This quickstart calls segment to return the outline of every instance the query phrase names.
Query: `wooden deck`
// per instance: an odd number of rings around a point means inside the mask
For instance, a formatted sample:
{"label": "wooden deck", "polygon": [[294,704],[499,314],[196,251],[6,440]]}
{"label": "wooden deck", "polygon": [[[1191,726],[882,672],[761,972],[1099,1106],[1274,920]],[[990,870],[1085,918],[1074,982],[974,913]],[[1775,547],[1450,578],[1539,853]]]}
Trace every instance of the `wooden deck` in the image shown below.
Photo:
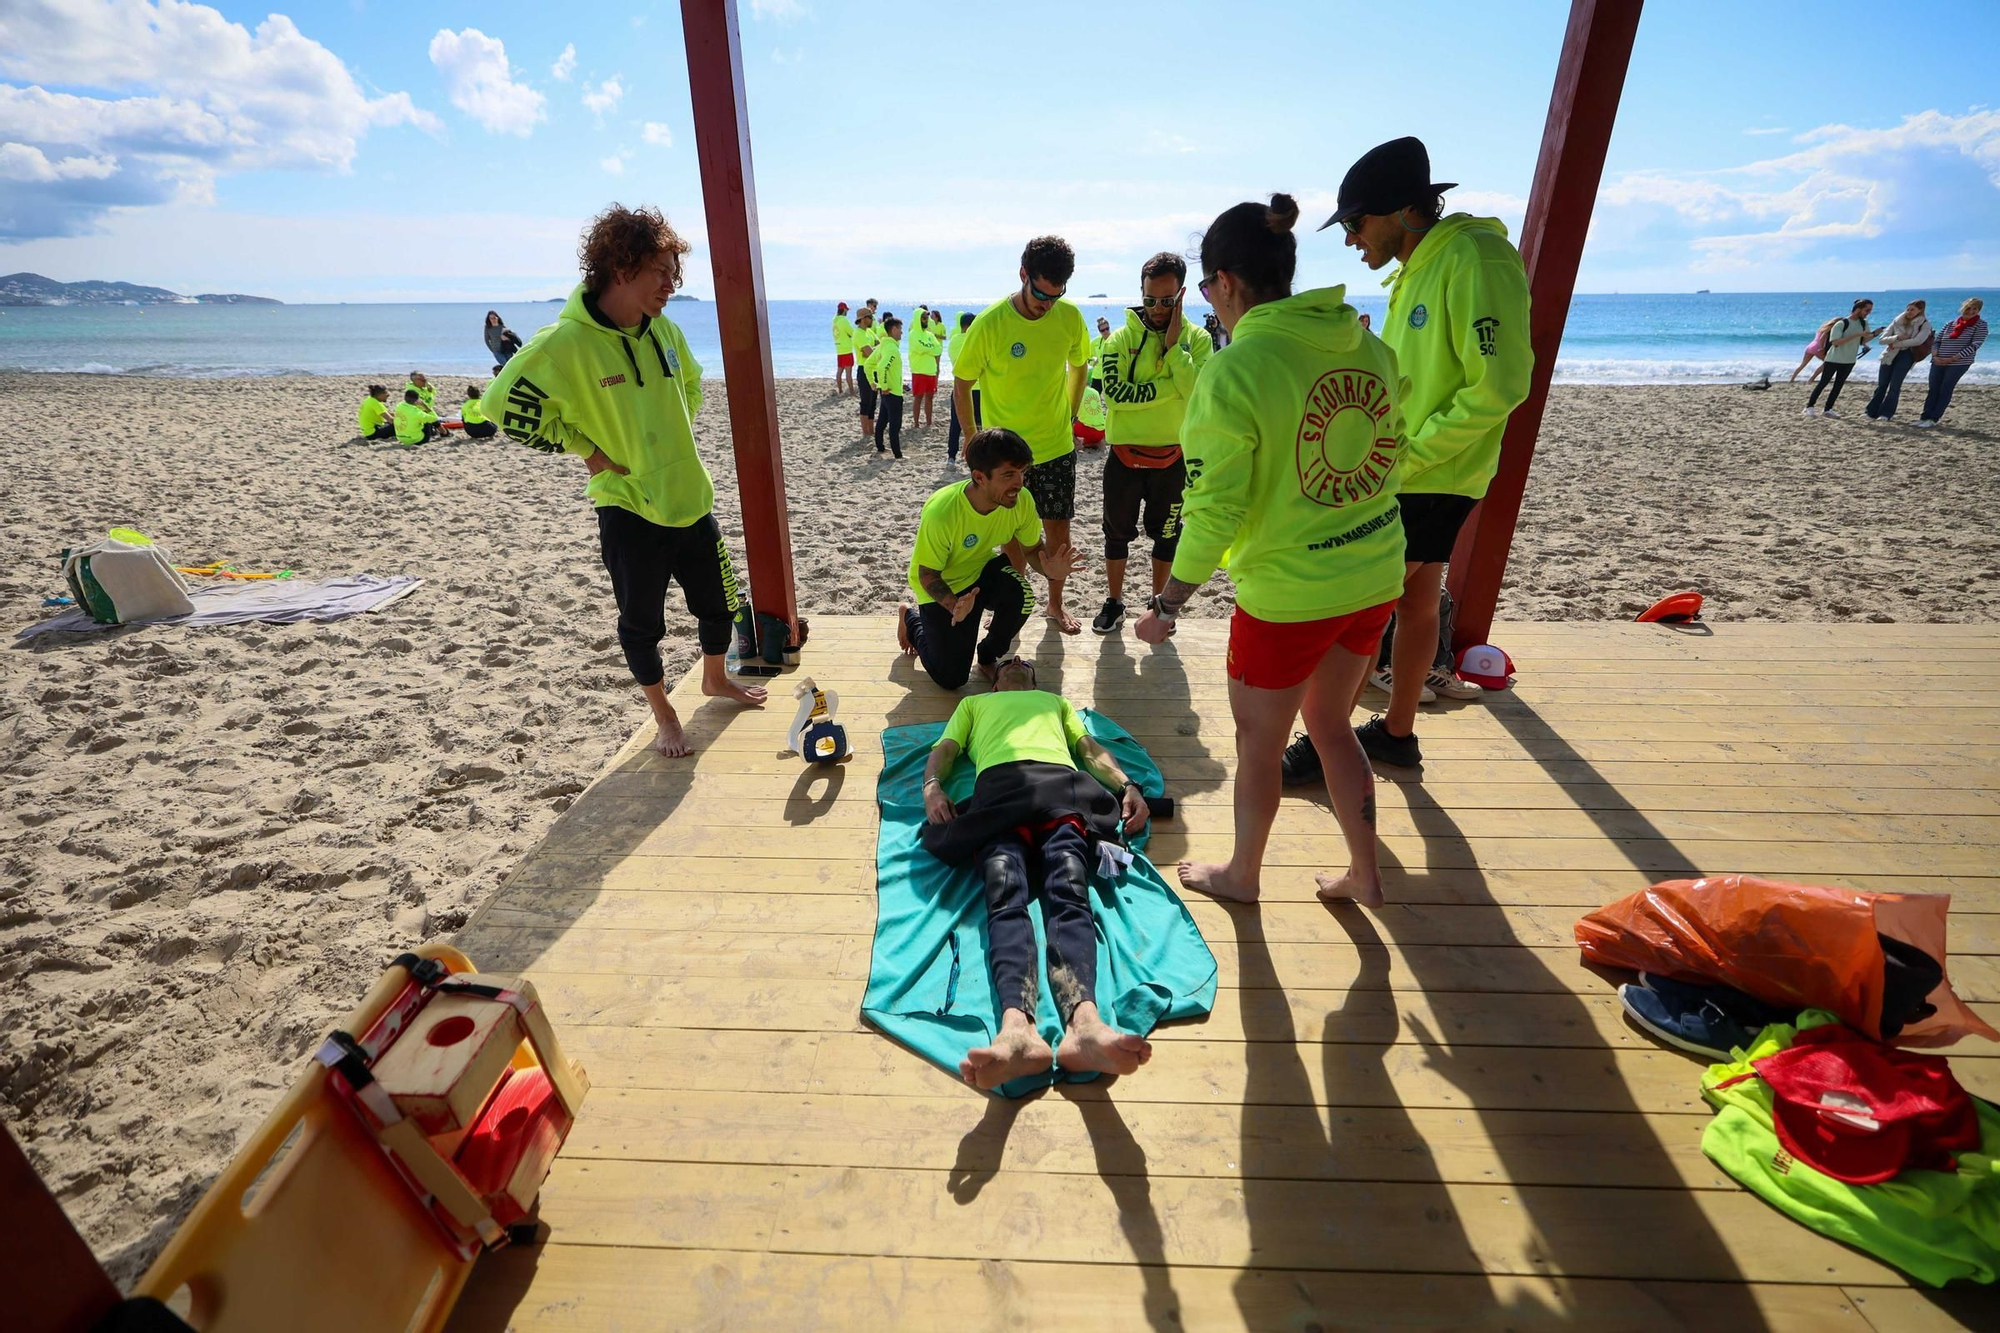
{"label": "wooden deck", "polygon": [[[1876,1260],[1812,1234],[1739,1189],[1700,1155],[1699,1063],[1658,1049],[1623,1025],[1611,983],[1580,966],[1569,926],[1582,911],[1666,876],[1745,871],[1877,889],[1954,893],[1952,974],[1960,992],[2000,1024],[2000,626],[1717,625],[1711,634],[1623,624],[1519,624],[1495,632],[1521,669],[1517,690],[1476,704],[1424,710],[1425,780],[1378,784],[1390,907],[1333,914],[1313,900],[1311,873],[1341,857],[1326,799],[1286,798],[1273,841],[1261,911],[1189,900],[1222,970],[1213,1016],[1157,1033],[1154,1062],[1135,1078],[1006,1105],[961,1086],[858,1023],[872,931],[879,729],[945,717],[954,702],[895,655],[888,617],[815,618],[805,670],[839,692],[856,759],[830,774],[782,754],[793,676],[780,677],[762,715],[705,705],[689,680],[675,695],[702,750],[693,761],[658,761],[635,738],[459,939],[483,970],[531,975],[596,1087],[542,1198],[549,1244],[490,1256],[472,1282],[453,1327],[466,1330],[1507,1327],[1889,1330],[2000,1326],[1988,1292],[1924,1295]],[[1233,749],[1218,623],[1187,623],[1167,652],[1121,636],[1039,641],[1043,685],[1113,715],[1149,745],[1182,809],[1153,841],[1156,861],[1227,855]],[[2000,1048],[1973,1040],[1952,1058],[1969,1089],[2000,1098]]]}

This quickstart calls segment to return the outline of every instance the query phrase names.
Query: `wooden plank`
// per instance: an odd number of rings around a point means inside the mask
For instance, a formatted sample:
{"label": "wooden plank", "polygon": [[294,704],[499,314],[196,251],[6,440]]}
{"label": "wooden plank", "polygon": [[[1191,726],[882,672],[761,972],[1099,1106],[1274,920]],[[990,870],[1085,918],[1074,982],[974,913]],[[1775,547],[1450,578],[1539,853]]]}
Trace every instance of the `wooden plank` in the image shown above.
{"label": "wooden plank", "polygon": [[1987,1333],[2000,1327],[2000,1292],[1991,1287],[1960,1285],[1941,1290],[1906,1287],[1857,1288],[1843,1293],[1876,1333]]}
{"label": "wooden plank", "polygon": [[[635,1328],[723,1330],[1020,1330],[1183,1328],[1209,1333],[1351,1327],[1359,1310],[1373,1327],[1429,1327],[1484,1331],[1616,1329],[1624,1333],[1680,1333],[1689,1328],[1764,1329],[1774,1333],[1874,1333],[1842,1289],[1823,1285],[1619,1281],[1524,1276],[1360,1274],[1188,1267],[1136,1262],[1132,1254],[1111,1265],[594,1246],[566,1244],[559,1225],[548,1246],[508,1248],[484,1254],[454,1313],[450,1333],[487,1333],[505,1326],[521,1333],[632,1333]],[[1887,1295],[1887,1288],[1856,1288],[1861,1295]],[[1144,1195],[1121,1183],[1126,1195],[1143,1204]],[[1141,1231],[1134,1248],[1151,1249]]]}

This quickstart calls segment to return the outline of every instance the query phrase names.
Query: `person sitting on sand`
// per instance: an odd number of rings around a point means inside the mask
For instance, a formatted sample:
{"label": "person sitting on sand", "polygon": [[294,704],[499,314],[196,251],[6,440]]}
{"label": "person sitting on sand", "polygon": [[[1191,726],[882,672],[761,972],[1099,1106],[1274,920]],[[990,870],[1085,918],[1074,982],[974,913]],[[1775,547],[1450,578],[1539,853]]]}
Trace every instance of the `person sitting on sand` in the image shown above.
{"label": "person sitting on sand", "polygon": [[[1081,562],[1066,544],[1045,548],[1036,500],[1022,491],[1033,453],[1017,432],[991,427],[972,436],[965,447],[970,480],[951,483],[933,493],[923,506],[909,567],[907,593],[898,614],[898,644],[905,654],[915,655],[935,683],[948,690],[964,685],[976,660],[983,676],[992,681],[998,659],[1007,651],[1033,609],[1034,595],[1025,575],[1030,563],[1050,582],[1080,570]],[[991,624],[983,640],[978,636],[984,611],[992,610]]]}
{"label": "person sitting on sand", "polygon": [[415,391],[426,410],[435,413],[435,388],[431,386],[423,373],[412,370],[404,392]]}
{"label": "person sitting on sand", "polygon": [[438,416],[424,404],[417,389],[410,388],[405,390],[403,403],[396,407],[394,413],[394,434],[401,444],[407,446],[421,445],[439,437],[443,431]]}
{"label": "person sitting on sand", "polygon": [[584,459],[590,475],[586,493],[595,506],[600,550],[618,606],[617,635],[627,663],[657,721],[656,751],[672,758],[693,750],[667,694],[659,646],[665,634],[665,601],[669,583],[677,581],[697,626],[702,659],[701,693],[757,708],[766,702],[766,690],[732,681],[725,663],[739,606],[738,582],[713,513],[714,485],[695,448],[691,426],[703,403],[700,369],[680,328],[662,312],[682,278],[682,257],[690,248],[658,209],[612,206],[592,220],[579,245],[583,274],[555,322],[541,329],[505,366],[488,391],[500,406],[499,425],[509,438],[548,453],[568,452]]}
{"label": "person sitting on sand", "polygon": [[[967,1084],[987,1090],[1058,1064],[1063,1070],[1131,1074],[1151,1058],[1150,1042],[1107,1025],[1095,1004],[1097,945],[1088,878],[1096,841],[1138,831],[1150,816],[1145,798],[1106,749],[1087,733],[1075,708],[1061,696],[1038,690],[1034,665],[1016,656],[998,665],[995,690],[961,699],[928,757],[923,787],[927,820],[922,840],[933,855],[956,864],[977,859],[986,885],[989,971],[1003,1011],[1001,1030],[989,1045],[969,1049],[959,1069]],[[1029,869],[1038,859],[1041,872],[1041,903],[1050,983],[1064,1035],[1053,1051],[1035,1027],[1039,988]],[[945,780],[962,753],[974,763],[977,775],[972,799],[962,811],[945,795]]]}
{"label": "person sitting on sand", "polygon": [[360,437],[364,440],[387,440],[396,438],[396,432],[391,420],[392,412],[388,402],[388,389],[382,384],[370,384],[357,416]]}
{"label": "person sitting on sand", "polygon": [[466,386],[460,417],[461,425],[468,437],[476,439],[490,438],[497,434],[498,427],[485,416],[482,401],[483,390],[478,385],[470,384]]}

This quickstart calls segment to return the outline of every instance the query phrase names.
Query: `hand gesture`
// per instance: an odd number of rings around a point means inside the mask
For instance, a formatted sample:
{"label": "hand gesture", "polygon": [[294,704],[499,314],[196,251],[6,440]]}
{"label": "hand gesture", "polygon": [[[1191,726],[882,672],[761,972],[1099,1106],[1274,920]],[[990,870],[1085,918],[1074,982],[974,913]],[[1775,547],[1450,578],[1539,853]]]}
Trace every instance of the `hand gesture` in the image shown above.
{"label": "hand gesture", "polygon": [[1085,567],[1086,561],[1070,544],[1064,544],[1044,547],[1041,555],[1040,564],[1045,578],[1067,578],[1081,573]]}
{"label": "hand gesture", "polygon": [[1129,784],[1124,789],[1121,805],[1124,829],[1128,835],[1136,833],[1145,825],[1150,813],[1147,803],[1136,786]]}
{"label": "hand gesture", "polygon": [[586,457],[585,461],[590,474],[594,476],[606,471],[610,471],[619,475],[629,475],[629,470],[612,460],[599,448],[594,448],[592,453]]}
{"label": "hand gesture", "polygon": [[976,586],[957,596],[942,600],[951,613],[951,623],[955,626],[974,611],[979,590]]}
{"label": "hand gesture", "polygon": [[1171,309],[1168,323],[1163,333],[1164,345],[1163,351],[1170,349],[1178,344],[1183,330],[1182,302],[1177,298]]}
{"label": "hand gesture", "polygon": [[956,815],[955,807],[943,790],[942,782],[926,782],[924,789],[926,814],[929,823],[941,825],[950,822]]}
{"label": "hand gesture", "polygon": [[1140,640],[1149,644],[1156,645],[1164,644],[1174,632],[1174,623],[1161,617],[1153,610],[1149,608],[1135,623],[1134,632]]}

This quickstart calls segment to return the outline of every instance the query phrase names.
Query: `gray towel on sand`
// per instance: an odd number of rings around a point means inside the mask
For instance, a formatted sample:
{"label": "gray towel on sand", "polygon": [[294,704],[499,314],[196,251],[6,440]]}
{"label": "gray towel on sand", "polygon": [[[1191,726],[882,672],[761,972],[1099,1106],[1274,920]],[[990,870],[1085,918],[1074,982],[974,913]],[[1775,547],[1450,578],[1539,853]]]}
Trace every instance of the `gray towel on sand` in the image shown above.
{"label": "gray towel on sand", "polygon": [[[379,609],[413,593],[424,581],[414,576],[382,576],[354,574],[324,581],[290,580],[228,581],[192,587],[189,595],[195,609],[191,614],[127,623],[205,626],[262,621],[280,623],[334,620]],[[86,610],[76,608],[24,628],[16,637],[22,639],[49,632],[88,632],[113,628],[93,621]]]}

